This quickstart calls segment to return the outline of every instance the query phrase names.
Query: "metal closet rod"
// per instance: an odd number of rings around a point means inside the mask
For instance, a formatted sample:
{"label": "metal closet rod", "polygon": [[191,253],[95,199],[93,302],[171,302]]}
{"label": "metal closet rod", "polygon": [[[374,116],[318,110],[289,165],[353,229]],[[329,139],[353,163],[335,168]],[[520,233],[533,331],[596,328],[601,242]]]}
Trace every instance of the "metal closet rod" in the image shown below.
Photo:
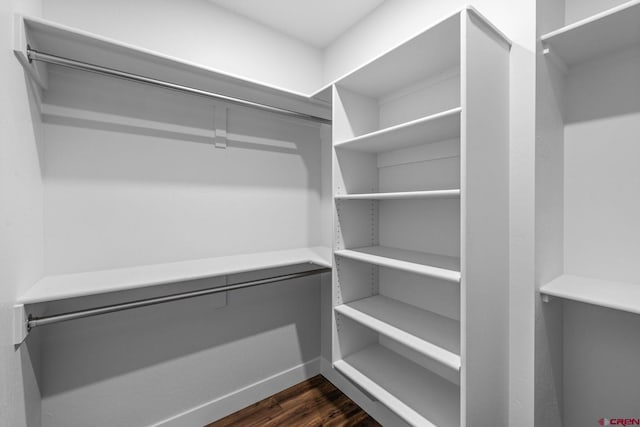
{"label": "metal closet rod", "polygon": [[66,321],[89,317],[154,305],[187,299],[218,293],[245,288],[310,276],[331,271],[330,267],[311,270],[297,273],[276,276],[263,279],[242,282],[234,284],[163,296],[104,306],[94,308],[63,313],[49,316],[35,317],[29,314],[27,325],[29,331],[36,327],[58,323]]}
{"label": "metal closet rod", "polygon": [[259,109],[291,117],[327,124],[332,124],[331,120],[320,117],[278,107],[228,96],[195,88],[139,75],[97,65],[79,61],[38,51],[28,47],[27,50],[27,57],[29,62],[36,61],[53,64],[65,67],[99,74],[146,84],[205,97],[237,105]]}

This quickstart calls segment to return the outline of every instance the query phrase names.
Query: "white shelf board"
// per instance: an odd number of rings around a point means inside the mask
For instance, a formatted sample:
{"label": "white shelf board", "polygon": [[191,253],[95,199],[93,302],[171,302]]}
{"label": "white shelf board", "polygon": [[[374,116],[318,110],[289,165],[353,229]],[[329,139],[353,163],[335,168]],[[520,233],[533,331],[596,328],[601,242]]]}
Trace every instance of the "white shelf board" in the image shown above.
{"label": "white shelf board", "polygon": [[306,248],[210,258],[176,262],[69,274],[46,276],[34,284],[28,291],[18,298],[17,304],[31,304],[140,288],[252,271],[310,263],[323,267],[331,268],[331,249],[323,247]]}
{"label": "white shelf board", "polygon": [[541,37],[542,42],[556,55],[562,59],[569,66],[593,57],[628,46],[640,44],[640,0],[635,0],[572,24],[546,34]]}
{"label": "white shelf board", "polygon": [[335,255],[380,266],[387,267],[459,283],[461,278],[460,269],[460,262],[459,258],[447,256],[399,249],[381,246],[373,246],[350,249],[336,250]]}
{"label": "white shelf board", "polygon": [[457,138],[460,136],[462,107],[452,109],[380,130],[343,141],[336,141],[334,145],[337,148],[342,148],[351,150],[376,153]]}
{"label": "white shelf board", "polygon": [[460,427],[460,390],[458,386],[381,346],[374,345],[333,363],[336,369],[408,423],[415,426]]}
{"label": "white shelf board", "polygon": [[[413,85],[431,76],[435,76],[455,67],[460,68],[460,11],[441,20],[428,28],[422,30],[416,35],[390,50],[385,52],[334,82],[336,85],[372,98],[381,98],[402,88]],[[393,74],[393,78],[387,77]]]}
{"label": "white shelf board", "polygon": [[32,44],[32,48],[56,55],[111,68],[118,69],[180,84],[195,86],[200,89],[216,91],[229,96],[243,98],[256,102],[272,102],[276,107],[296,109],[308,114],[313,114],[330,119],[330,104],[318,98],[309,98],[314,93],[304,93],[229,73],[197,63],[172,56],[48,20],[29,16],[22,16],[21,18],[26,34],[27,41]]}
{"label": "white shelf board", "polygon": [[348,194],[338,194],[334,196],[335,199],[340,200],[386,200],[419,199],[442,198],[460,198],[460,189],[451,189],[449,190],[412,191],[402,192],[372,193]]}
{"label": "white shelf board", "polygon": [[460,370],[461,363],[460,356],[460,322],[384,296],[377,295],[375,296],[336,306],[335,311],[422,354],[431,358],[456,371]]}
{"label": "white shelf board", "polygon": [[633,283],[604,280],[572,275],[563,275],[540,287],[540,293],[542,294],[600,306],[633,313],[640,314],[640,283]]}

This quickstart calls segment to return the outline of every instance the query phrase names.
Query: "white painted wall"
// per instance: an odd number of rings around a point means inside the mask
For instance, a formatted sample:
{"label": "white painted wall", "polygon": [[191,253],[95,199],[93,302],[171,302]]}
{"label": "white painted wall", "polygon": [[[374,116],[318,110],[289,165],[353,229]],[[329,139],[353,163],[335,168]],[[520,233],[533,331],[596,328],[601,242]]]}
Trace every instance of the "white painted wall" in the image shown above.
{"label": "white painted wall", "polygon": [[[210,138],[189,138],[155,129],[132,129],[112,123],[93,122],[74,118],[45,117],[45,254],[47,274],[84,271],[320,245],[323,238],[320,224],[322,216],[321,149],[320,126],[314,123],[284,118],[253,110],[230,108],[227,132],[235,136],[226,149],[215,149]],[[204,99],[80,72],[71,72],[57,68],[50,73],[50,87],[45,96],[46,104],[175,124],[198,129],[213,129],[214,104]]]}
{"label": "white painted wall", "polygon": [[43,269],[43,215],[40,155],[42,141],[39,120],[34,111],[33,92],[28,89],[28,81],[13,54],[13,12],[26,12],[38,16],[41,12],[41,1],[0,1],[0,94],[0,180],[0,427],[40,427],[40,393],[35,378],[38,367],[38,356],[36,346],[31,342],[17,350],[13,347],[12,326],[12,308],[16,295],[27,288],[38,279]]}
{"label": "white painted wall", "polygon": [[296,92],[312,93],[322,84],[322,51],[318,49],[220,7],[206,0],[138,0],[134,1],[120,0],[111,1],[93,0],[47,0],[44,4],[44,17],[65,24],[190,61],[250,80]]}
{"label": "white painted wall", "polygon": [[640,84],[637,78],[640,73],[640,48],[621,51],[572,67],[567,77],[566,96],[567,109],[565,120],[564,142],[565,224],[565,273],[596,278],[640,283],[640,272],[636,261],[640,258],[640,228],[637,221],[640,216],[640,199],[629,195],[635,194],[640,186],[640,176],[636,161],[640,156]]}
{"label": "white painted wall", "polygon": [[[510,270],[511,286],[509,299],[510,311],[510,403],[509,425],[533,426],[534,414],[534,343],[535,321],[534,251],[535,203],[535,57],[536,3],[531,0],[510,1],[506,0],[478,0],[471,3],[513,41],[510,65],[510,141]],[[332,81],[357,66],[381,54],[467,4],[467,1],[430,2],[415,0],[395,0],[386,2],[352,28],[325,50],[324,75],[325,82]]]}

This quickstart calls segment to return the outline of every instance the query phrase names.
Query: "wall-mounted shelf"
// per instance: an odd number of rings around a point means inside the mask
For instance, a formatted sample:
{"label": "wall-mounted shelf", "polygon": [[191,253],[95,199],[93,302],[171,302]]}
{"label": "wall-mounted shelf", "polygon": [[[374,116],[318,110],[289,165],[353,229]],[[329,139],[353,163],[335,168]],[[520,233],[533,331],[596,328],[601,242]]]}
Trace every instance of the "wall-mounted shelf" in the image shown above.
{"label": "wall-mounted shelf", "polygon": [[460,370],[460,326],[459,322],[387,297],[377,295],[341,305],[335,307],[335,311],[426,356],[431,358],[456,371]]}
{"label": "wall-mounted shelf", "polygon": [[310,98],[310,94],[296,92],[233,75],[202,65],[78,29],[39,18],[24,16],[18,18],[18,25],[14,50],[21,63],[40,85],[46,86],[47,76],[47,67],[37,67],[27,61],[27,46],[34,50],[57,56],[150,78],[173,83],[248,101],[252,103],[269,105],[276,108],[288,110],[329,120],[331,110],[325,101]]}
{"label": "wall-mounted shelf", "polygon": [[640,314],[640,284],[596,279],[572,275],[562,275],[540,288],[540,293],[542,294],[595,305],[633,313]]}
{"label": "wall-mounted shelf", "polygon": [[389,200],[420,199],[456,198],[460,197],[460,189],[452,189],[450,190],[441,190],[419,191],[396,192],[374,193],[348,194],[337,194],[333,197],[337,200]]}
{"label": "wall-mounted shelf", "polygon": [[309,263],[324,267],[331,267],[330,249],[323,247],[313,247],[288,250],[229,256],[132,267],[43,277],[17,300],[18,304],[32,304],[51,301],[134,289],[159,285],[260,270]]}
{"label": "wall-mounted shelf", "polygon": [[460,427],[460,392],[459,387],[437,375],[381,346],[374,345],[335,362],[333,367],[377,399],[409,424],[415,426]]}
{"label": "wall-mounted shelf", "polygon": [[336,250],[334,255],[385,267],[391,268],[454,282],[460,282],[460,261],[458,258],[446,256],[379,246],[371,246],[352,249]]}
{"label": "wall-mounted shelf", "polygon": [[351,139],[335,142],[334,147],[367,152],[381,152],[450,139],[458,138],[460,134],[460,122],[461,108],[457,107],[452,109],[387,128],[359,136]]}
{"label": "wall-mounted shelf", "polygon": [[599,55],[629,46],[640,43],[640,0],[632,1],[543,35],[541,39],[548,49],[564,61],[566,65],[571,65]]}

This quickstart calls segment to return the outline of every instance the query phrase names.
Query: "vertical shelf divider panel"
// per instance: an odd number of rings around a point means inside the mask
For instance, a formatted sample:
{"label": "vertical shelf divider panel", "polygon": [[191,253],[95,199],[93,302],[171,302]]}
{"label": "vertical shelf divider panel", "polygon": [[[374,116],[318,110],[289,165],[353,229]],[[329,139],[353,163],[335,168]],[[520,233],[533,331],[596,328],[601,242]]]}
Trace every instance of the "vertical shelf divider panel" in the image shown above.
{"label": "vertical shelf divider panel", "polygon": [[[441,426],[505,425],[507,421],[508,279],[508,148],[509,60],[510,42],[475,10],[467,7],[338,80],[333,87],[333,138],[334,242],[332,366],[348,380],[410,425]],[[434,299],[451,308],[435,314]],[[403,367],[397,376],[393,366]]]}
{"label": "vertical shelf divider panel", "polygon": [[509,141],[509,43],[493,31],[474,12],[463,15],[462,36],[462,106],[463,110],[461,147],[462,201],[461,299],[462,341],[462,425],[507,425],[508,400],[508,325],[509,242],[508,233],[509,216],[508,195],[509,186],[508,165]]}

